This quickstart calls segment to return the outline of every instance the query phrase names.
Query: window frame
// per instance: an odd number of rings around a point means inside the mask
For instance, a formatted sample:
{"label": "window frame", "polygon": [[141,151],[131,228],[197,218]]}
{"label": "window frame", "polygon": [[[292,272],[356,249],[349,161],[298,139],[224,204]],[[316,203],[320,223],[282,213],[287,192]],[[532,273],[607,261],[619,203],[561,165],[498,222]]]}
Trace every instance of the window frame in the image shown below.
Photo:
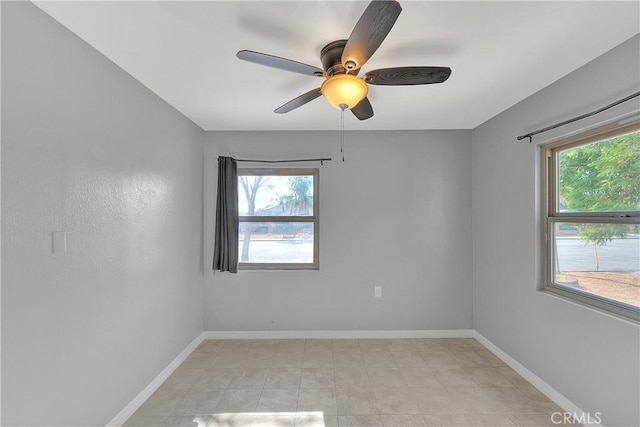
{"label": "window frame", "polygon": [[[319,270],[319,168],[238,168],[238,177],[245,176],[313,176],[313,214],[310,216],[253,216],[239,215],[239,224],[245,222],[261,223],[268,222],[290,222],[313,223],[313,262],[309,263],[287,263],[241,262],[238,256],[238,270]],[[238,250],[240,251],[241,244],[239,234],[238,237]],[[238,197],[240,197],[240,188],[238,188]]]}
{"label": "window frame", "polygon": [[581,146],[640,130],[640,119],[636,118],[632,120],[606,124],[576,135],[549,143],[541,146],[542,208],[543,222],[542,244],[543,252],[543,281],[540,290],[566,298],[570,300],[640,324],[640,308],[617,300],[567,287],[555,283],[553,260],[555,255],[554,246],[555,237],[554,232],[556,223],[595,223],[618,224],[640,224],[640,211],[594,212],[560,212],[556,205],[556,198],[559,183],[558,174],[557,153],[564,150]]}

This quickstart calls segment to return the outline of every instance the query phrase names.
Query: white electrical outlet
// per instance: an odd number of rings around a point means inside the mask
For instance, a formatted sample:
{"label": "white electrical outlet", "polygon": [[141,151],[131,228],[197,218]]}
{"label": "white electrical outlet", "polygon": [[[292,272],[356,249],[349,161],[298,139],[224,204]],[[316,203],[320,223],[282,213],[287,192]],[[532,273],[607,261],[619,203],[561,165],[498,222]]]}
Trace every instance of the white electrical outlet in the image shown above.
{"label": "white electrical outlet", "polygon": [[380,286],[375,286],[374,289],[374,297],[377,298],[381,298],[382,296],[382,287]]}

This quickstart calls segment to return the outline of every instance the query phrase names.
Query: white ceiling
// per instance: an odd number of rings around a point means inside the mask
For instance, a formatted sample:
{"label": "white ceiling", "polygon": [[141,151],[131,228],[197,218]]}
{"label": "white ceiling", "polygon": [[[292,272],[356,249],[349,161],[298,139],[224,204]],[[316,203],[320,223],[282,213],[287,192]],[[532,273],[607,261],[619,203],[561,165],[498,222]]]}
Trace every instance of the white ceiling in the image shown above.
{"label": "white ceiling", "polygon": [[[205,130],[298,130],[339,129],[341,114],[322,97],[288,114],[274,114],[273,110],[293,98],[320,85],[322,80],[237,60],[237,50],[248,49],[285,57],[320,67],[319,52],[326,43],[348,36],[368,2],[353,1],[125,1],[105,2],[85,1],[63,2],[43,1],[36,4]],[[376,114],[372,119],[360,123],[351,113],[345,114],[345,129],[471,129],[640,32],[640,3],[636,1],[527,2],[515,1],[488,2],[428,1],[401,1],[403,11],[391,32],[380,48],[362,70],[408,65],[450,66],[454,72],[444,84],[407,87],[370,86],[369,97]]]}

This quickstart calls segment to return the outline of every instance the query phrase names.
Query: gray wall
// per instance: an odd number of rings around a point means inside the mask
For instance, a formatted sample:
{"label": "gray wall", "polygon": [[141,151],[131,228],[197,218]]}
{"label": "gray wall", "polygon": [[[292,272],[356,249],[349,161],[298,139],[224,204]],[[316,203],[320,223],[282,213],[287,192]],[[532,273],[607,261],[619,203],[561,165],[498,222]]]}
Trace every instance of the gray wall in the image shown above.
{"label": "gray wall", "polygon": [[[349,132],[345,134],[346,162],[341,163],[339,132],[207,132],[205,147],[205,253],[206,330],[227,331],[300,330],[407,330],[464,329],[472,327],[471,248],[471,160],[470,131],[396,131],[392,132]],[[320,271],[242,271],[238,274],[211,273],[212,249],[218,155],[229,155],[239,158],[288,159],[329,156],[334,159],[320,168]],[[373,299],[373,285],[383,286],[382,299]]]}
{"label": "gray wall", "polygon": [[[2,425],[105,425],[203,330],[202,281],[200,262],[202,187],[202,131],[112,63],[29,2],[2,2]],[[51,253],[51,233],[56,230],[67,231],[67,253]]]}
{"label": "gray wall", "polygon": [[536,290],[541,280],[542,266],[540,240],[539,187],[539,143],[619,115],[638,106],[637,100],[597,117],[535,138],[534,143],[516,142],[515,136],[597,108],[639,90],[640,38],[635,37],[611,51],[473,130],[473,188],[474,328],[524,365],[585,411],[602,413],[603,423],[608,426],[640,425],[638,406],[640,399],[640,332],[638,326]]}

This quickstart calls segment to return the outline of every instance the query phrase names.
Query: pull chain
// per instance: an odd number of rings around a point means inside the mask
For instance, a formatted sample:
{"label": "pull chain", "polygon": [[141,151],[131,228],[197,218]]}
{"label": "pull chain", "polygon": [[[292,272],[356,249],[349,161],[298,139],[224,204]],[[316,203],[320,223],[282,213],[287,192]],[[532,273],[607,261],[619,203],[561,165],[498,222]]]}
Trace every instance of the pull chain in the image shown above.
{"label": "pull chain", "polygon": [[342,159],[343,163],[345,161],[344,152],[344,110],[346,109],[346,105],[342,104],[340,105],[341,115],[341,149]]}

